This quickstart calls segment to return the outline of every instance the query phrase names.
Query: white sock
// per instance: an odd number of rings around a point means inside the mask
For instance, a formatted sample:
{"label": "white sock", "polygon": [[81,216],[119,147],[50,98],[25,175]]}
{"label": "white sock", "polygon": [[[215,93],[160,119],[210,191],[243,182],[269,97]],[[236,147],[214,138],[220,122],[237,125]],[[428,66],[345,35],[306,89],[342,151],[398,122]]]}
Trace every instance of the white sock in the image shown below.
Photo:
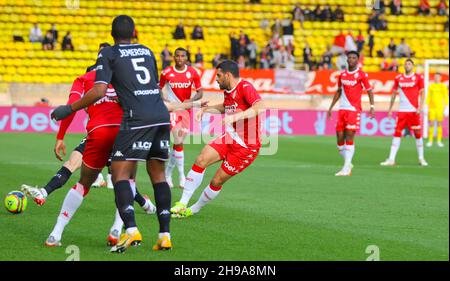
{"label": "white sock", "polygon": [[148,210],[150,210],[152,212],[156,212],[156,206],[152,203],[150,199],[146,199],[145,201],[146,201],[144,205],[145,206],[142,206],[143,209],[147,211]]}
{"label": "white sock", "polygon": [[350,145],[346,144],[345,147],[345,158],[344,156],[345,161],[344,165],[345,167],[349,167],[352,162],[352,160],[355,150],[355,146],[354,144]]}
{"label": "white sock", "polygon": [[162,239],[164,235],[165,236],[168,236],[169,240],[171,238],[170,235],[170,233],[169,232],[165,232],[163,233],[159,233],[158,235],[158,239]]}
{"label": "white sock", "polygon": [[418,138],[420,139],[416,139],[416,146],[418,154],[418,158],[421,160],[425,159],[424,158],[423,140],[423,139],[424,138]]}
{"label": "white sock", "polygon": [[133,232],[137,230],[137,227],[131,227],[126,229],[126,233],[129,235],[133,234]]}
{"label": "white sock", "polygon": [[112,180],[112,176],[113,175],[109,174],[107,176],[107,185],[109,186],[113,186]]}
{"label": "white sock", "polygon": [[187,175],[186,181],[180,201],[182,203],[186,205],[187,205],[190,199],[195,191],[200,185],[203,179],[204,174],[204,170],[200,173],[195,171],[191,169]]}
{"label": "white sock", "polygon": [[172,175],[173,170],[176,164],[176,160],[174,155],[175,151],[172,151],[172,153],[170,153],[168,164],[167,164],[165,173],[166,177],[171,177]]}
{"label": "white sock", "polygon": [[389,160],[395,162],[396,155],[400,146],[401,142],[401,137],[394,137],[392,141],[391,149],[390,151]]}
{"label": "white sock", "polygon": [[114,230],[118,230],[119,232],[120,233],[124,223],[123,222],[120,216],[120,214],[118,210],[116,209],[114,222],[110,230],[111,233]]}
{"label": "white sock", "polygon": [[96,180],[97,181],[104,181],[104,178],[101,172],[98,174],[98,176]]}
{"label": "white sock", "polygon": [[201,195],[198,201],[193,205],[190,208],[193,213],[198,213],[203,206],[204,206],[214,199],[219,194],[221,189],[217,190],[215,190],[211,189],[211,185],[208,185],[204,190]]}
{"label": "white sock", "polygon": [[135,180],[131,179],[129,181],[131,189],[133,195],[133,199],[136,195],[136,184]]}
{"label": "white sock", "polygon": [[178,169],[180,179],[185,177],[184,170],[184,151],[178,151],[174,150],[173,156],[176,162],[176,165]]}
{"label": "white sock", "polygon": [[339,154],[345,159],[345,145],[339,145],[337,146]]}
{"label": "white sock", "polygon": [[56,240],[60,240],[65,227],[69,222],[79,207],[82,203],[84,198],[82,194],[81,194],[76,190],[72,188],[68,192],[65,198],[59,215],[57,219],[57,222],[51,234],[50,235],[54,236]]}

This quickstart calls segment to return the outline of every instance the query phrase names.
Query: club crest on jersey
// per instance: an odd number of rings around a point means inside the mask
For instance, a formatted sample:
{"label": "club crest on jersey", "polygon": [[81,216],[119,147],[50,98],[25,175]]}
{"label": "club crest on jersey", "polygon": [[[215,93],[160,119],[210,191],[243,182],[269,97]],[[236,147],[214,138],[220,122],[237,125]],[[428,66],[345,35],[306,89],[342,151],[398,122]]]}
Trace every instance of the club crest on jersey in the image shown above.
{"label": "club crest on jersey", "polygon": [[152,143],[150,142],[136,141],[138,142],[134,142],[133,145],[132,149],[135,150],[140,150],[149,151],[152,145]]}
{"label": "club crest on jersey", "polygon": [[186,73],[186,78],[189,79],[191,78],[191,74],[188,70]]}
{"label": "club crest on jersey", "polygon": [[414,77],[413,75],[412,80],[415,81],[416,79],[415,75]]}
{"label": "club crest on jersey", "polygon": [[359,77],[359,73],[357,71],[354,75],[355,78],[358,78]]}

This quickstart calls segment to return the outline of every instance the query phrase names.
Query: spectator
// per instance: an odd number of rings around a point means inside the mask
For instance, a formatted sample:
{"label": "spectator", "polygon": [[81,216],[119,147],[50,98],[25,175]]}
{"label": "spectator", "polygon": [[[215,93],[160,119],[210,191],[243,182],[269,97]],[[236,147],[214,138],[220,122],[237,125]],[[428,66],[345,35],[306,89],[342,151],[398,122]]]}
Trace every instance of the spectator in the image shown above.
{"label": "spectator", "polygon": [[291,19],[287,18],[282,22],[283,29],[282,27],[283,35],[283,43],[285,46],[289,44],[289,42],[294,40],[294,26]]}
{"label": "spectator", "polygon": [[51,29],[49,30],[52,34],[53,38],[53,43],[56,43],[58,39],[58,32],[56,28],[56,25],[54,23],[51,25]]}
{"label": "spectator", "polygon": [[282,43],[281,39],[278,33],[274,33],[269,42],[270,47],[272,51],[277,50],[281,47]]}
{"label": "spectator", "polygon": [[231,58],[232,60],[236,61],[239,55],[239,41],[234,32],[231,32],[229,36],[230,40],[230,44]]}
{"label": "spectator", "polygon": [[172,59],[172,55],[168,48],[168,44],[166,44],[165,47],[161,53],[162,69],[164,69],[171,65]]}
{"label": "spectator", "polygon": [[[375,10],[378,15],[383,14],[385,14],[386,6],[384,0],[380,0],[378,1],[379,5],[374,5],[373,9]],[[377,3],[376,1],[375,3]]]}
{"label": "spectator", "polygon": [[272,34],[276,34],[275,33],[281,34],[282,32],[283,27],[280,20],[278,19],[276,19],[274,24],[273,24],[271,28],[272,32]]}
{"label": "spectator", "polygon": [[184,32],[184,27],[181,21],[180,21],[178,25],[177,25],[174,33],[173,34],[173,38],[177,40],[180,39],[186,39],[185,30]]}
{"label": "spectator", "polygon": [[286,51],[285,47],[283,46],[281,46],[279,51],[275,54],[274,55],[274,60],[275,68],[282,68],[293,69],[294,65],[294,57]]}
{"label": "spectator", "polygon": [[368,36],[369,38],[368,42],[369,48],[369,56],[372,57],[373,57],[373,50],[375,42],[374,37],[374,30],[371,28],[369,28]]}
{"label": "spectator", "polygon": [[418,14],[421,15],[430,15],[430,5],[428,1],[429,0],[420,0],[418,8]]}
{"label": "spectator", "polygon": [[325,5],[324,9],[321,12],[320,17],[322,21],[332,21],[333,19],[333,14],[329,5]]}
{"label": "spectator", "polygon": [[304,15],[303,11],[300,6],[300,3],[297,3],[295,6],[295,7],[292,12],[292,19],[295,21],[299,21],[302,27],[305,19],[305,15]]}
{"label": "spectator", "polygon": [[331,69],[332,67],[332,60],[333,54],[331,51],[331,47],[328,45],[327,44],[326,51],[322,54],[321,61],[320,65],[325,69]]}
{"label": "spectator", "polygon": [[449,21],[447,18],[447,20],[444,24],[444,31],[447,32],[449,31]]}
{"label": "spectator", "polygon": [[222,60],[227,59],[225,55],[223,54],[216,54],[213,59],[212,62],[213,67],[215,68]]}
{"label": "spectator", "polygon": [[397,72],[399,68],[399,65],[396,59],[393,59],[390,65],[389,66],[388,70]]}
{"label": "spectator", "polygon": [[410,58],[412,55],[413,57],[414,52],[412,52],[411,48],[406,43],[404,38],[403,39],[402,37],[401,42],[397,47],[396,50],[396,57],[405,57]]}
{"label": "spectator", "polygon": [[339,70],[343,70],[347,68],[347,57],[345,53],[343,52],[337,56],[336,62],[336,66]]}
{"label": "spectator", "polygon": [[395,43],[393,37],[392,39],[391,37],[390,42],[387,47],[387,55],[392,58],[394,58],[396,54],[396,47],[397,47]]}
{"label": "spectator", "polygon": [[242,69],[246,67],[245,61],[245,57],[242,55],[240,55],[237,62],[238,64],[239,69]]}
{"label": "spectator", "polygon": [[32,28],[30,28],[30,33],[29,38],[30,42],[42,42],[43,38],[42,37],[42,32],[37,23],[36,22]]}
{"label": "spectator", "polygon": [[340,22],[344,22],[344,12],[341,7],[339,4],[334,12],[334,20]]}
{"label": "spectator", "polygon": [[294,55],[295,48],[293,44],[293,41],[289,41],[288,44],[287,46],[286,44],[286,49],[289,54]]}
{"label": "spectator", "polygon": [[196,55],[195,56],[195,66],[201,68],[203,67],[204,61],[203,54],[201,53],[201,49],[202,48],[198,47],[198,51]]}
{"label": "spectator", "polygon": [[44,97],[45,98],[41,98],[40,101],[39,101],[34,104],[34,106],[39,107],[48,107],[50,106],[49,103],[48,99]]}
{"label": "spectator", "polygon": [[187,64],[190,65],[191,65],[191,57],[190,46],[188,45],[186,46],[186,50]]}
{"label": "spectator", "polygon": [[356,39],[357,51],[360,52],[363,50],[365,42],[364,35],[363,37],[362,32],[360,29],[358,35]]}
{"label": "spectator", "polygon": [[265,69],[270,68],[270,62],[272,61],[272,57],[270,52],[270,48],[268,44],[267,46],[265,46],[261,52],[260,57],[260,67],[261,69]]}
{"label": "spectator", "polygon": [[313,20],[317,21],[321,21],[322,20],[321,15],[322,17],[322,12],[320,6],[321,5],[317,5],[313,12],[312,13]]}
{"label": "spectator", "polygon": [[52,32],[50,31],[51,30],[47,31],[46,35],[43,40],[42,42],[42,46],[43,50],[54,50],[54,41]]}
{"label": "spectator", "polygon": [[201,27],[198,25],[196,25],[193,30],[192,35],[192,39],[197,40],[204,40],[204,37],[202,27]]}
{"label": "spectator", "polygon": [[440,16],[447,16],[447,11],[448,7],[445,0],[440,0],[440,1],[437,6],[437,14]]}
{"label": "spectator", "polygon": [[257,55],[258,47],[254,39],[253,38],[250,40],[250,44],[247,45],[247,49],[249,53],[249,67],[252,68],[256,68],[257,64]]}
{"label": "spectator", "polygon": [[380,67],[382,71],[388,71],[389,69],[389,63],[386,58],[383,58],[382,62],[381,63]]}
{"label": "spectator", "polygon": [[303,50],[303,63],[307,65],[308,65],[308,69],[311,69],[312,67],[312,59],[313,57],[312,50],[307,42],[305,44],[305,48]]}
{"label": "spectator", "polygon": [[387,24],[386,15],[384,14],[383,14],[379,15],[377,30],[386,30],[388,29]]}
{"label": "spectator", "polygon": [[376,12],[377,11],[372,11],[372,12],[368,19],[369,28],[371,28],[377,30],[378,22],[379,21],[378,16]]}
{"label": "spectator", "polygon": [[402,9],[402,4],[401,0],[392,0],[390,3],[391,16],[392,15],[400,15],[402,14],[401,7]]}
{"label": "spectator", "polygon": [[72,39],[70,31],[68,31],[64,37],[62,43],[61,48],[63,51],[67,50],[74,51],[74,47],[72,43]]}
{"label": "spectator", "polygon": [[305,7],[302,7],[302,11],[304,15],[306,21],[314,20],[313,19],[313,11],[312,11],[307,7],[303,6]]}
{"label": "spectator", "polygon": [[240,30],[239,39],[239,55],[241,55],[245,57],[248,57],[248,53],[247,46],[250,42],[249,38],[248,37],[243,31],[244,30]]}
{"label": "spectator", "polygon": [[261,20],[260,24],[260,28],[264,30],[268,27],[270,23],[268,19],[266,18],[265,18]]}
{"label": "spectator", "polygon": [[250,0],[250,3],[253,4],[260,4],[261,2],[261,0]]}
{"label": "spectator", "polygon": [[344,48],[346,52],[351,51],[355,51],[357,50],[357,46],[356,45],[352,34],[351,31],[348,31],[347,35],[345,37],[345,46]]}
{"label": "spectator", "polygon": [[331,50],[333,53],[334,54],[338,54],[344,52],[344,50],[346,42],[346,37],[342,30],[341,29],[339,34],[335,36],[334,42]]}

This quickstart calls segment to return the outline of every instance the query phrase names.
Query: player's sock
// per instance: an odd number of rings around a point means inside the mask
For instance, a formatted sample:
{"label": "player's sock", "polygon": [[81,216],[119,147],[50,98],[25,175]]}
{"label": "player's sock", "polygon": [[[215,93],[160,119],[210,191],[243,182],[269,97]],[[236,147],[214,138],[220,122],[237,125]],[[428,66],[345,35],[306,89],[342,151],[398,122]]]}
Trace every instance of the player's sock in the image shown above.
{"label": "player's sock", "polygon": [[87,194],[89,190],[85,188],[79,183],[75,184],[68,192],[63,202],[63,204],[55,226],[51,234],[50,235],[55,237],[56,240],[60,240],[65,227],[69,222],[79,207],[82,203],[84,198]]}
{"label": "player's sock", "polygon": [[184,170],[184,155],[183,146],[181,145],[174,145],[173,147],[174,151],[173,152],[173,156],[175,159],[177,168],[179,173],[179,177],[185,177]]}
{"label": "player's sock", "polygon": [[216,187],[211,184],[209,184],[204,190],[201,195],[199,199],[195,204],[190,207],[192,213],[196,213],[200,211],[200,209],[210,202],[212,200],[219,194],[222,187],[223,186],[220,186]]}
{"label": "player's sock", "polygon": [[187,205],[190,199],[195,191],[200,185],[203,179],[205,169],[198,166],[194,164],[191,169],[187,175],[186,182],[184,187],[182,196],[180,200],[180,202],[186,205]]}
{"label": "player's sock", "polygon": [[56,174],[47,184],[43,189],[44,189],[47,194],[47,196],[57,189],[63,186],[68,180],[71,177],[72,173],[69,169],[64,166],[61,167],[61,168]]}
{"label": "player's sock", "polygon": [[110,230],[111,233],[114,230],[118,230],[119,232],[120,233],[123,226],[123,222],[120,216],[120,214],[118,210],[116,209],[114,222]]}
{"label": "player's sock", "polygon": [[134,198],[134,202],[135,201],[142,207],[146,204],[146,200],[145,199],[138,191],[139,190],[136,190],[136,194]]}
{"label": "player's sock", "polygon": [[434,138],[434,126],[430,126],[429,129],[428,138],[428,142],[431,143],[433,142]]}
{"label": "player's sock", "polygon": [[175,151],[172,151],[169,156],[169,160],[166,167],[165,173],[166,177],[171,177],[172,175],[173,170],[176,165],[176,159],[174,155]]}
{"label": "player's sock", "polygon": [[401,142],[401,137],[394,137],[392,141],[390,152],[389,159],[390,160],[394,162],[395,162],[396,155],[400,146]]}
{"label": "player's sock", "polygon": [[166,232],[170,232],[170,221],[171,215],[170,211],[171,203],[171,191],[169,186],[166,182],[162,182],[153,185],[154,190],[155,202],[157,210],[157,214],[160,227],[160,233]]}
{"label": "player's sock", "polygon": [[129,180],[123,180],[117,182],[114,186],[116,206],[125,225],[127,229],[131,227],[136,227],[133,203],[134,199],[133,192]]}
{"label": "player's sock", "polygon": [[344,166],[346,167],[350,167],[355,150],[355,147],[353,141],[346,141],[345,148],[345,158],[344,156],[345,161]]}
{"label": "player's sock", "polygon": [[345,159],[345,142],[340,143],[339,141],[337,145],[337,146],[339,154]]}
{"label": "player's sock", "polygon": [[439,125],[437,128],[437,141],[438,143],[442,142],[442,138],[443,132],[442,125]]}
{"label": "player's sock", "polygon": [[424,155],[423,142],[423,138],[419,137],[421,138],[416,138],[416,146],[418,154],[418,158],[420,159],[424,159]]}

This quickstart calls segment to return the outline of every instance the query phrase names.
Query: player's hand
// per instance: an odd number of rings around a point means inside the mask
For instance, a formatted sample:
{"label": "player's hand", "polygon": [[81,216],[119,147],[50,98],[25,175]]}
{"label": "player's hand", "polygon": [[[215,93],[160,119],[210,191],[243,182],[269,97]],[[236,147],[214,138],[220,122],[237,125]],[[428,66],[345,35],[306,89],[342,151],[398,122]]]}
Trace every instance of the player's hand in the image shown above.
{"label": "player's hand", "polygon": [[200,103],[200,107],[202,108],[207,107],[207,106],[209,102],[210,101],[203,101]]}
{"label": "player's hand", "polygon": [[375,116],[375,111],[373,107],[371,108],[370,109],[370,119],[373,119]]}
{"label": "player's hand", "polygon": [[51,113],[51,118],[55,120],[56,121],[58,121],[66,118],[73,113],[73,111],[70,105],[61,105],[54,109]]}
{"label": "player's hand", "polygon": [[61,151],[63,156],[67,155],[66,154],[66,147],[63,141],[64,140],[57,140],[55,144],[54,151],[56,158],[60,160],[61,161],[63,161],[63,159],[61,155]]}
{"label": "player's hand", "polygon": [[391,120],[392,116],[392,111],[388,111],[388,118],[390,118]]}
{"label": "player's hand", "polygon": [[419,116],[422,112],[422,109],[419,108],[419,110],[418,108],[416,112]]}
{"label": "player's hand", "polygon": [[195,119],[197,122],[201,122],[203,114],[204,113],[203,108],[199,110],[195,113]]}
{"label": "player's hand", "polygon": [[330,119],[331,119],[332,115],[332,111],[330,110],[328,110],[327,114],[327,118]]}

